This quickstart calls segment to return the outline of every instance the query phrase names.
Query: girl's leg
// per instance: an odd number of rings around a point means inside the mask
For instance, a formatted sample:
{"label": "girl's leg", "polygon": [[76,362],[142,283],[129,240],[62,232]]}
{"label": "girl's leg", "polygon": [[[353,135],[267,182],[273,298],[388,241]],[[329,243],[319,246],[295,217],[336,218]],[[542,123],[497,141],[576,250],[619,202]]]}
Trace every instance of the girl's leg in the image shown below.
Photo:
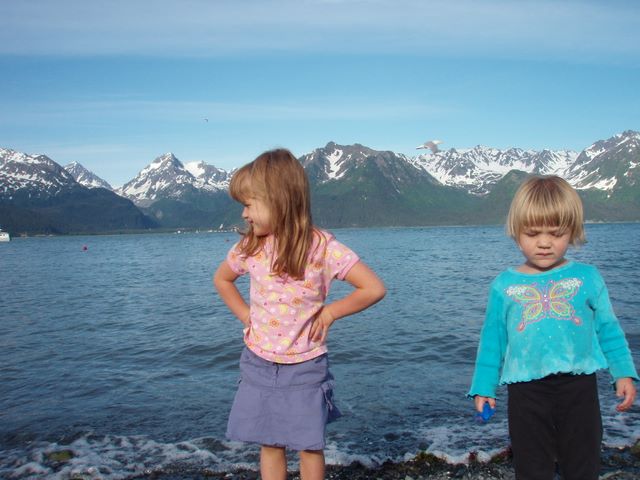
{"label": "girl's leg", "polygon": [[558,409],[556,413],[556,422],[558,430],[558,461],[563,480],[597,480],[599,476],[602,433],[602,426],[596,376],[592,375],[578,375],[567,377],[558,392]]}
{"label": "girl's leg", "polygon": [[285,448],[281,447],[263,446],[261,447],[260,464],[260,469],[262,480],[286,480],[287,474],[287,464]]}
{"label": "girl's leg", "polygon": [[323,450],[308,450],[304,451],[300,451],[300,472],[302,480],[323,480],[325,472],[325,462]]}
{"label": "girl's leg", "polygon": [[545,379],[535,381],[516,383],[508,385],[508,410],[509,430],[515,471],[517,480],[553,480],[555,475],[555,428],[553,420],[553,389]]}

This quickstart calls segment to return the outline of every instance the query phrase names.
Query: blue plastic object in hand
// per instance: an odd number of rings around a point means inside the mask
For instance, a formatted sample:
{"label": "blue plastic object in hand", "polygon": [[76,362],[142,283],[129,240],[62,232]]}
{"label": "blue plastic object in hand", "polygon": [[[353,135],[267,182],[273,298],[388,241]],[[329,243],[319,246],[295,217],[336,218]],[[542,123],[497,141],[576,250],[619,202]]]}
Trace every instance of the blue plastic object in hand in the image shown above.
{"label": "blue plastic object in hand", "polygon": [[495,409],[491,408],[488,402],[485,402],[483,406],[483,411],[481,412],[477,412],[475,416],[476,421],[479,423],[484,423],[488,422],[490,418],[494,415]]}

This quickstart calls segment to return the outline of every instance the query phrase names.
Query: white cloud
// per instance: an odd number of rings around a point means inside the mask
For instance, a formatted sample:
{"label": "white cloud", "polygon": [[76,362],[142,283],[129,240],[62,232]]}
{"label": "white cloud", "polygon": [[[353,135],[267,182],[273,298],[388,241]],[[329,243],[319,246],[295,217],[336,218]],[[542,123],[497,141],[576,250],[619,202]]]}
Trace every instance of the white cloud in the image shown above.
{"label": "white cloud", "polygon": [[24,0],[0,2],[0,54],[73,55],[105,55],[109,54],[210,56],[275,51],[298,52],[316,51],[342,53],[399,53],[437,55],[441,54],[555,57],[605,61],[612,56],[637,56],[640,52],[640,9],[635,2],[559,1],[547,0],[518,1],[496,0],[486,1],[464,0],[455,1],[383,0],[221,0],[147,1],[115,0],[96,2],[81,0]]}

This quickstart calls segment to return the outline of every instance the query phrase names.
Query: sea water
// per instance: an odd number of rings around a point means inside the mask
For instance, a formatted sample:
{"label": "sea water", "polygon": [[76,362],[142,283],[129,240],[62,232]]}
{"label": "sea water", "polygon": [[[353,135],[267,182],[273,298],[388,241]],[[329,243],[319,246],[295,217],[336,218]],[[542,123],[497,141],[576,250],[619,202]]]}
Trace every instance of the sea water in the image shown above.
{"label": "sea water", "polygon": [[[238,361],[242,345],[241,323],[231,315],[213,290],[210,276],[238,237],[232,233],[193,233],[104,236],[78,236],[18,239],[0,246],[0,478],[126,478],[150,472],[208,472],[257,467],[258,448],[225,440],[224,433],[239,374]],[[336,237],[356,251],[384,280],[389,291],[384,301],[364,312],[338,321],[329,332],[330,362],[336,381],[336,401],[344,416],[328,427],[326,457],[329,464],[347,464],[357,460],[368,465],[408,459],[424,449],[453,461],[464,461],[472,451],[485,460],[508,445],[504,388],[500,390],[496,414],[485,426],[474,422],[472,402],[467,396],[490,281],[501,271],[522,261],[520,253],[500,227],[435,227],[427,228],[347,229],[334,231]],[[608,284],[612,302],[639,366],[640,350],[640,224],[605,224],[587,226],[588,244],[568,255],[573,259],[597,265]],[[615,412],[616,399],[606,371],[599,375],[606,444],[614,446],[630,445],[640,437],[640,408],[621,415]],[[349,285],[335,281],[329,298],[348,294]],[[238,286],[245,293],[249,283],[241,277]]]}

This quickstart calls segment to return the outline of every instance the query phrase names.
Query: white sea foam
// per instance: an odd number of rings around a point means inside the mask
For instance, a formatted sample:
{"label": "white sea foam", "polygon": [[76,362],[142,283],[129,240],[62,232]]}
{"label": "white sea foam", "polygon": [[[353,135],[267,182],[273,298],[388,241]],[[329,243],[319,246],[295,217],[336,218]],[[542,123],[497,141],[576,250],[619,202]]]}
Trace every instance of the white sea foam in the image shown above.
{"label": "white sea foam", "polygon": [[359,463],[367,467],[373,467],[382,463],[388,460],[397,461],[400,459],[392,458],[387,456],[373,455],[368,455],[350,452],[348,450],[342,449],[334,442],[328,442],[324,452],[325,454],[325,460],[328,465],[349,465],[353,463]]}
{"label": "white sea foam", "polygon": [[419,428],[419,434],[428,445],[427,452],[441,458],[450,463],[468,463],[470,454],[476,455],[479,461],[486,461],[502,451],[508,446],[507,419],[495,417],[486,424],[474,424],[470,418],[462,418],[458,421],[447,424],[434,425],[433,419]]}
{"label": "white sea foam", "polygon": [[[11,479],[44,479],[61,480],[71,478],[122,480],[140,475],[167,472],[208,473],[258,469],[258,447],[236,442],[222,441],[207,437],[174,443],[158,441],[144,436],[102,436],[87,434],[67,444],[36,442],[29,445],[28,450],[5,450],[0,453],[0,477]],[[428,447],[424,450],[452,464],[468,463],[472,454],[480,462],[486,462],[509,446],[506,418],[494,418],[488,424],[475,425],[466,417],[448,424],[435,425],[432,419],[417,428],[418,435]],[[399,455],[387,455],[381,452],[363,453],[353,444],[330,441],[325,450],[327,465],[349,465],[356,462],[368,467],[375,467],[387,461],[397,462],[412,460],[420,451],[409,451]],[[613,447],[620,447],[632,444],[638,439],[637,419],[627,414],[604,415],[605,445]],[[289,469],[297,469],[297,457],[292,454],[289,458]],[[71,453],[68,459],[60,458],[56,459],[56,455],[63,457],[65,453]]]}
{"label": "white sea foam", "polygon": [[[195,472],[199,473],[235,471],[241,469],[254,470],[258,468],[258,447],[240,443],[204,438],[174,443],[164,443],[142,436],[125,437],[121,436],[99,436],[88,434],[64,445],[55,443],[39,442],[32,444],[27,451],[12,450],[0,452],[0,477],[19,480],[43,479],[62,480],[70,478],[122,480],[139,475],[166,472]],[[368,467],[374,467],[388,461],[396,462],[411,460],[419,451],[410,452],[397,456],[357,453],[334,442],[329,442],[325,450],[327,465],[349,465],[356,462]],[[445,438],[458,435],[454,430],[441,427],[424,432],[433,440],[430,452],[452,463],[466,462],[469,452],[456,454],[440,449],[446,447]],[[297,457],[292,454],[289,458],[289,468],[294,471],[298,468]],[[56,454],[63,455],[68,452],[71,456],[66,460],[56,460]],[[479,460],[489,459],[492,454],[479,452]]]}
{"label": "white sea foam", "polygon": [[[214,451],[205,447],[202,441],[196,440],[188,442],[170,443],[163,443],[141,436],[130,437],[85,435],[65,446],[54,443],[39,442],[31,445],[28,451],[24,452],[15,450],[2,452],[0,459],[0,475],[18,479],[44,478],[63,479],[75,477],[118,480],[137,475],[161,471],[177,466],[191,470],[225,471],[229,469],[250,468],[250,465],[238,460],[246,456],[246,452],[239,451],[232,445],[216,442],[221,451]],[[55,453],[71,452],[71,459],[55,461]]]}

